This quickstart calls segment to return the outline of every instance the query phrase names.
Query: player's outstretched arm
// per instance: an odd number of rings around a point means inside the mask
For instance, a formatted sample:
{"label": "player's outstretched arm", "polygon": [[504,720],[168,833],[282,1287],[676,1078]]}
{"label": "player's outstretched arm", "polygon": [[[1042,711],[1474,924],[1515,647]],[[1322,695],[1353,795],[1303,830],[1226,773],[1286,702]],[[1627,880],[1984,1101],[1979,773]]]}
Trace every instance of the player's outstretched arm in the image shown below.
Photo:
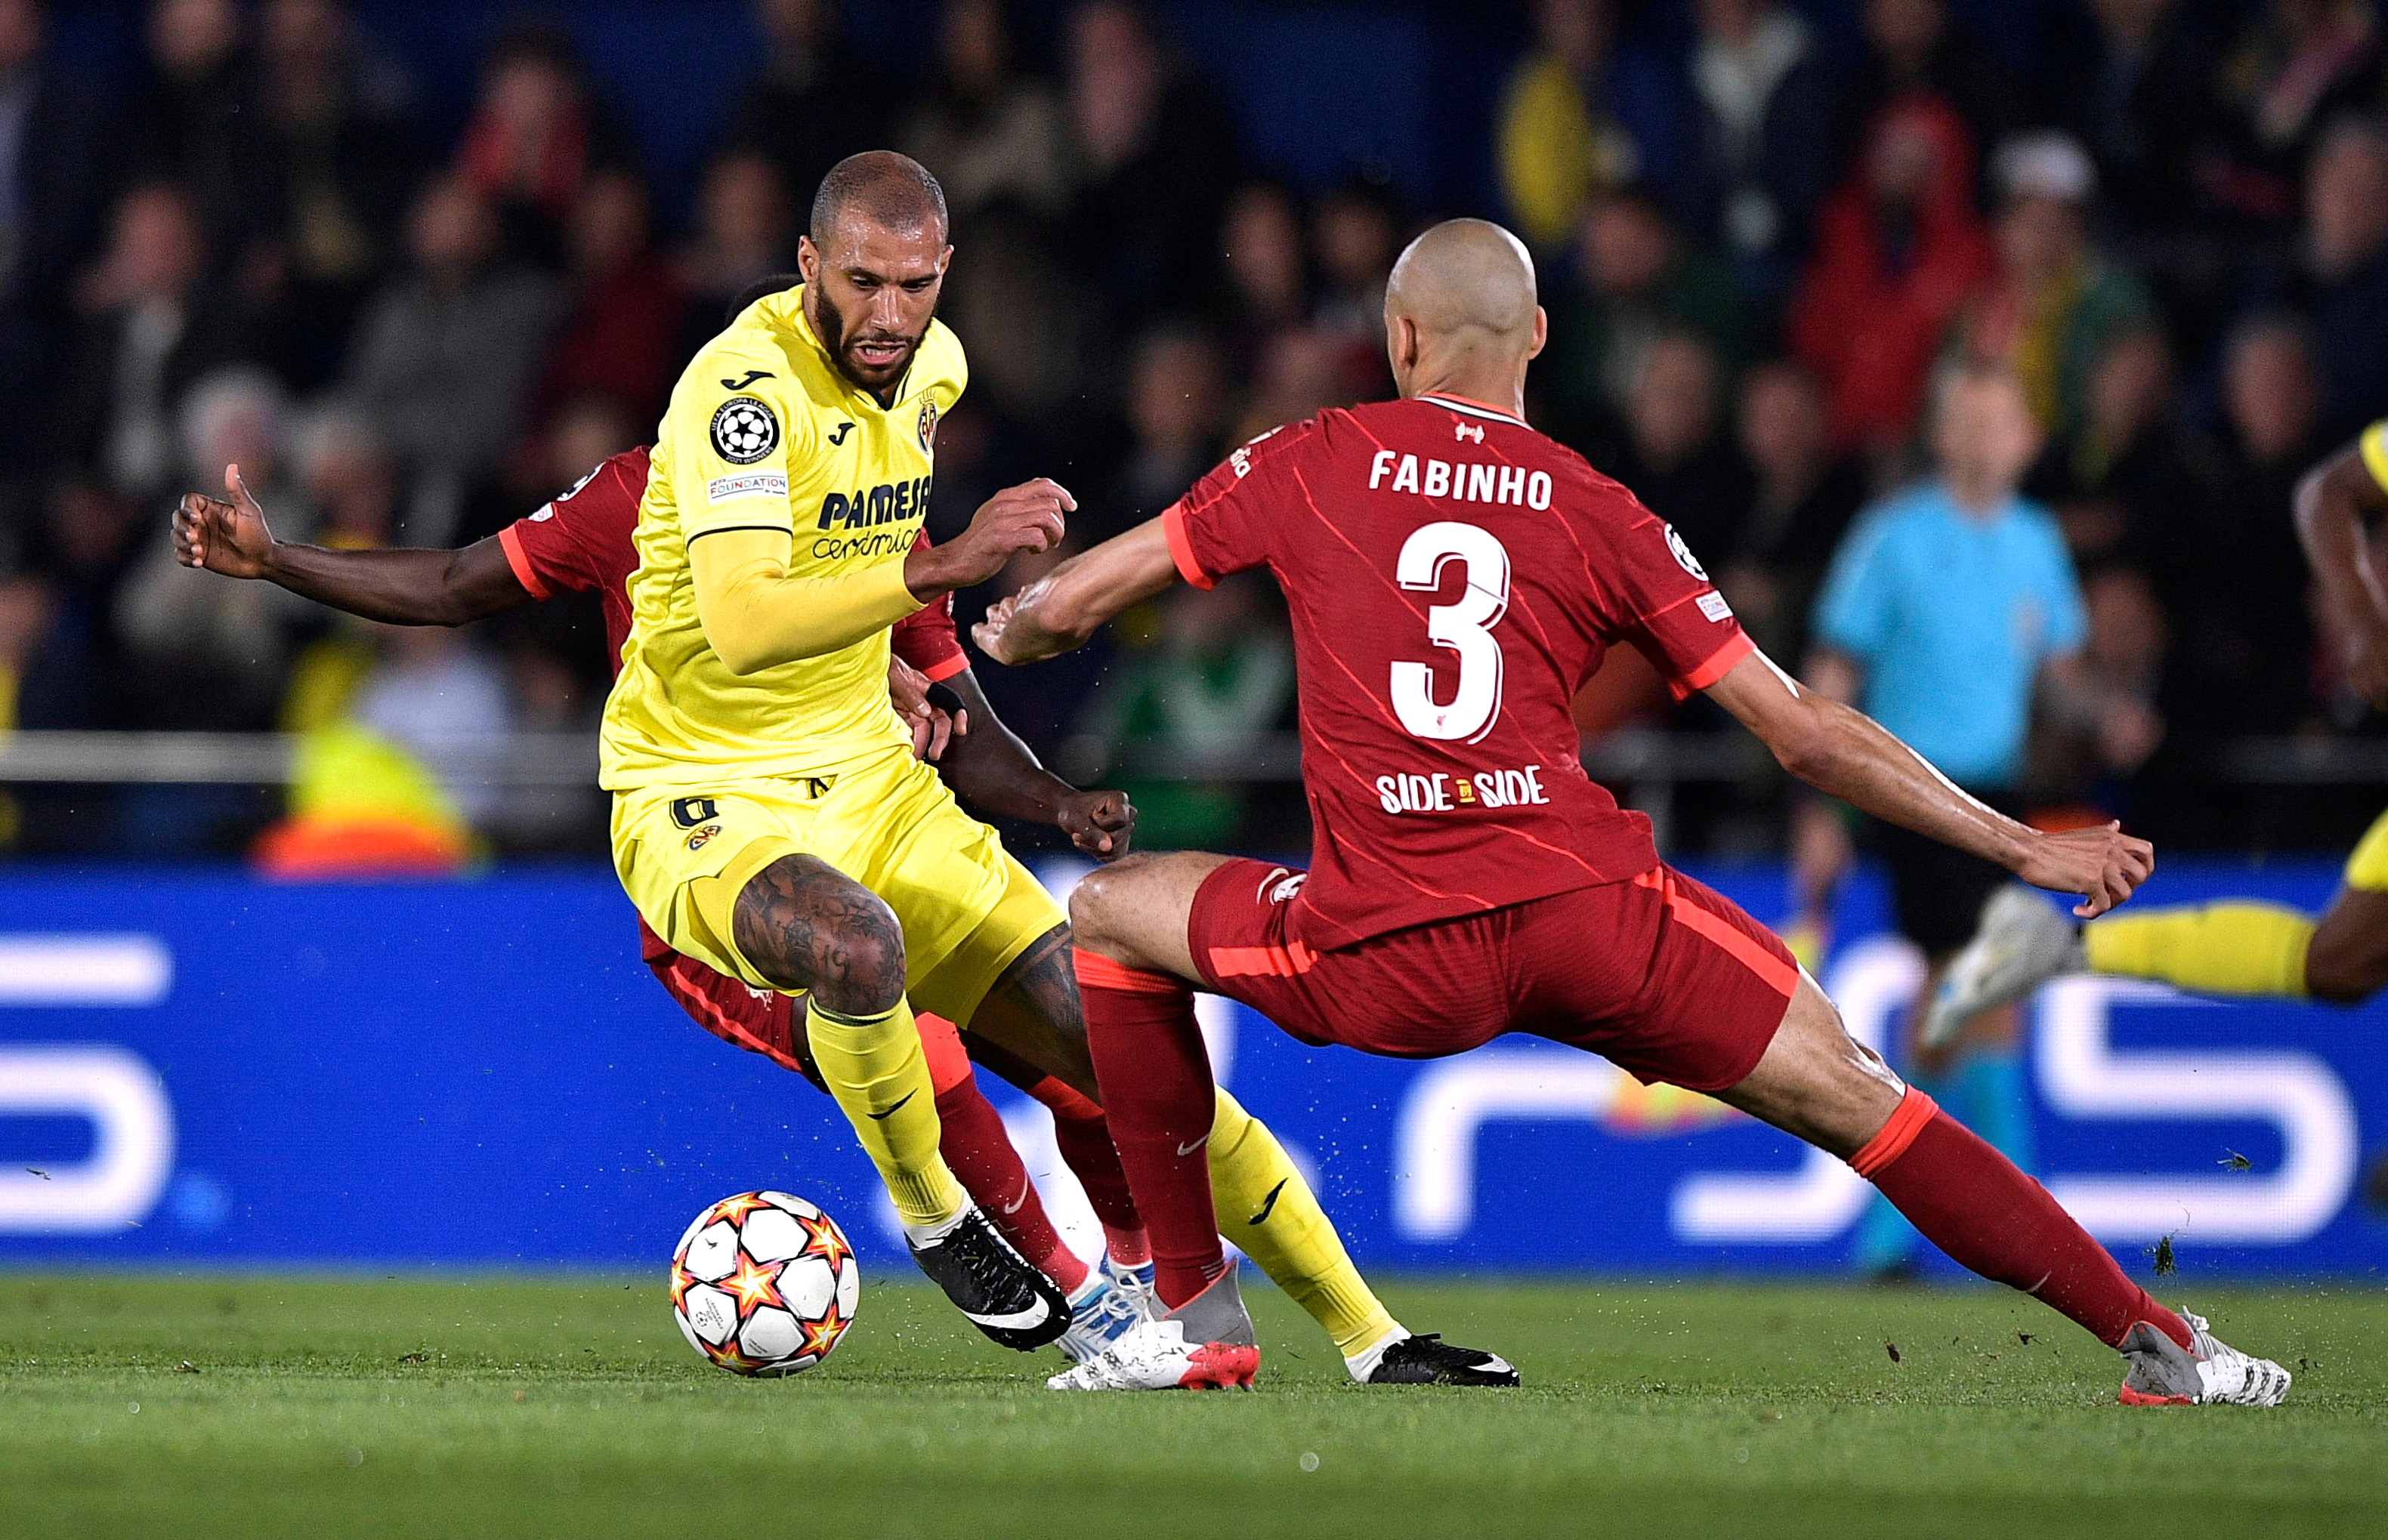
{"label": "player's outstretched arm", "polygon": [[1048,658],[1080,646],[1104,624],[1131,606],[1166,589],[1179,575],[1161,519],[1154,519],[1063,562],[1016,595],[997,603],[972,629],[972,637],[987,656],[1014,666]]}
{"label": "player's outstretched arm", "polygon": [[516,577],[497,537],[488,538],[458,550],[396,549],[338,550],[280,542],[273,536],[263,511],[232,464],[224,473],[229,501],[186,493],[172,515],[173,549],[182,564],[240,578],[267,580],[301,596],[367,619],[399,625],[459,625],[529,603],[534,599]]}
{"label": "player's outstretched arm", "polygon": [[2083,896],[2073,913],[2087,919],[2125,901],[2153,869],[2153,847],[2121,832],[2119,825],[2044,834],[2004,816],[1957,788],[1921,756],[1868,716],[1815,690],[1802,688],[1761,652],[1751,652],[1706,691],[1760,738],[1791,775],[1877,817],[1992,862],[2037,887]]}
{"label": "player's outstretched arm", "polygon": [[2347,446],[2308,472],[2296,491],[2295,516],[2300,541],[2316,576],[2325,611],[2344,640],[2348,685],[2373,709],[2388,709],[2388,596],[2369,558],[2369,525],[2388,511],[2388,497],[2357,443]]}
{"label": "player's outstretched arm", "polygon": [[972,672],[966,668],[941,682],[953,694],[946,708],[958,719],[969,723],[968,730],[956,738],[937,764],[951,789],[964,802],[982,813],[1059,827],[1081,853],[1107,863],[1129,852],[1137,812],[1124,793],[1115,790],[1079,790],[1050,773],[1025,744],[1000,721]]}
{"label": "player's outstretched arm", "polygon": [[902,563],[877,564],[849,575],[801,579],[789,574],[794,536],[785,528],[731,527],[692,536],[688,552],[697,612],[709,646],[733,674],[742,675],[838,650],[895,624],[930,600],[993,577],[1015,554],[1048,550],[1063,537],[1063,515],[1076,505],[1065,489],[1042,478],[1000,491],[979,510],[969,528],[950,543],[915,548]]}

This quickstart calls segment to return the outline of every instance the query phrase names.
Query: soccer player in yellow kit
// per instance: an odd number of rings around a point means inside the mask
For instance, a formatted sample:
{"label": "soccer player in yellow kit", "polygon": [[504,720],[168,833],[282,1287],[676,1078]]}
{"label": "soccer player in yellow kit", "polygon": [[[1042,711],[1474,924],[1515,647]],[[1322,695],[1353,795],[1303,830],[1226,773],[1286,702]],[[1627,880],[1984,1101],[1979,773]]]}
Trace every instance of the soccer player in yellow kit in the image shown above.
{"label": "soccer player in yellow kit", "polygon": [[[967,816],[911,747],[886,698],[887,628],[926,602],[994,575],[1013,553],[1050,549],[1073,502],[1048,480],[999,492],[956,540],[923,549],[914,540],[928,505],[936,427],[967,384],[962,347],[932,315],[949,258],[943,196],[927,171],[904,156],[871,151],[839,164],[823,182],[799,256],[804,285],[757,300],[695,358],[679,382],[661,426],[638,524],[631,630],[603,719],[602,784],[614,794],[613,850],[625,891],[668,946],[753,986],[807,994],[805,1027],[816,1064],[886,1184],[919,1265],[991,1339],[1024,1350],[1057,1338],[1069,1323],[1066,1301],[977,1213],[937,1153],[939,1128],[911,1003],[957,1022],[1094,1095],[1064,915],[986,827]],[[1242,1247],[1328,1330],[1363,1382],[1502,1382],[1480,1372],[1495,1357],[1408,1334],[1362,1282],[1310,1191],[1268,1131],[1223,1093],[1208,1142],[1220,1208]]]}
{"label": "soccer player in yellow kit", "polygon": [[[2361,1004],[2388,984],[2388,812],[2362,836],[2345,865],[2342,888],[2319,920],[2284,905],[2241,898],[2105,915],[2077,928],[2032,894],[2007,888],[1991,898],[1975,936],[1955,958],[1924,1026],[1926,1043],[1947,1041],[1977,1013],[2021,997],[2051,977],[2080,972],[2162,980],[2187,991],[2219,995]],[[2388,420],[2382,420],[2314,468],[2297,488],[2297,531],[2334,628],[2346,643],[2347,683],[2373,710],[2388,710],[2388,591],[2372,562],[2371,529],[2388,511]]]}

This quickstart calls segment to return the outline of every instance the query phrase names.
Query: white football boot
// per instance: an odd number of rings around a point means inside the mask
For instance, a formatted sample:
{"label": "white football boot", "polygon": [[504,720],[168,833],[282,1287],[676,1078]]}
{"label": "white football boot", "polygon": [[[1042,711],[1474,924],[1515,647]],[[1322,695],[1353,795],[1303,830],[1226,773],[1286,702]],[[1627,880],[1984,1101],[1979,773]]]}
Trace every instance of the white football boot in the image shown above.
{"label": "white football boot", "polygon": [[1928,1051],[1947,1044],[1970,1021],[1984,1012],[2023,998],[2051,978],[2088,970],[2088,961],[2078,928],[2027,885],[2010,884],[2001,888],[1985,905],[1975,935],[1951,961],[1921,1025],[1920,1041]]}
{"label": "white football boot", "polygon": [[2136,1322],[2120,1346],[2128,1365],[2118,1396],[2122,1405],[2138,1407],[2223,1404],[2265,1407],[2280,1406],[2290,1389],[2293,1376],[2277,1363],[2252,1357],[2214,1338],[2204,1319],[2182,1310],[2179,1317],[2191,1330],[2195,1350],[2184,1349],[2148,1321]]}
{"label": "white football boot", "polygon": [[1100,1355],[1047,1381],[1049,1389],[1065,1391],[1251,1388],[1261,1360],[1255,1333],[1240,1298],[1233,1264],[1227,1272],[1177,1311],[1159,1319],[1138,1319]]}
{"label": "white football boot", "polygon": [[1107,1252],[1099,1264],[1099,1269],[1116,1289],[1134,1302],[1142,1315],[1149,1319],[1160,1319],[1169,1314],[1160,1302],[1155,1286],[1155,1265],[1150,1261],[1133,1267],[1116,1263]]}
{"label": "white football boot", "polygon": [[1090,1269],[1086,1281],[1070,1300],[1071,1324],[1055,1344],[1074,1363],[1083,1364],[1099,1357],[1137,1323],[1149,1319],[1140,1300],[1121,1288],[1106,1268]]}

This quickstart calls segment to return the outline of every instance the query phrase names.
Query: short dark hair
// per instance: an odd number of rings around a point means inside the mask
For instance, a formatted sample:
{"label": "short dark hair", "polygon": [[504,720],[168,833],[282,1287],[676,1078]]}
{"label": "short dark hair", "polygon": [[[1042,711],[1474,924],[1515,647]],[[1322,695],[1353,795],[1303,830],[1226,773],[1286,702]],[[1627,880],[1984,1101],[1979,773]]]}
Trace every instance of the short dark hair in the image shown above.
{"label": "short dark hair", "polygon": [[734,322],[749,308],[762,298],[800,285],[804,281],[800,273],[785,272],[769,275],[750,284],[730,300],[723,319],[725,325]]}
{"label": "short dark hair", "polygon": [[842,212],[850,205],[858,205],[864,214],[885,230],[903,231],[934,229],[942,237],[948,229],[946,197],[935,177],[916,160],[894,151],[873,150],[851,156],[833,166],[819,184],[811,209],[808,234],[817,246],[825,246]]}

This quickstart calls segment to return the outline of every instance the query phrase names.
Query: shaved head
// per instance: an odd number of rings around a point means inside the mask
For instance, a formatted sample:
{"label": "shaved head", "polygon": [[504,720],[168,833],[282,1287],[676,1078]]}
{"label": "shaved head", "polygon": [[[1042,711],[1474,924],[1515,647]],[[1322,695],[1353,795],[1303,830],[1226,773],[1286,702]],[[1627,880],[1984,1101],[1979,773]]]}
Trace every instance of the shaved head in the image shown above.
{"label": "shaved head", "polygon": [[1531,259],[1519,239],[1499,225],[1480,220],[1461,219],[1436,224],[1413,241],[1397,260],[1388,285],[1388,316],[1408,317],[1429,339],[1460,341],[1459,334],[1474,331],[1484,335],[1484,340],[1524,344],[1531,339],[1538,299]]}
{"label": "shaved head", "polygon": [[909,157],[893,151],[876,150],[853,155],[834,165],[819,184],[810,213],[809,234],[815,245],[828,247],[843,216],[849,210],[859,213],[880,228],[896,234],[927,234],[943,245],[947,232],[947,208],[940,184],[926,168]]}
{"label": "shaved head", "polygon": [[1427,230],[1403,251],[1389,279],[1385,306],[1388,351],[1397,386],[1404,397],[1447,390],[1521,411],[1526,364],[1541,350],[1546,335],[1531,259],[1518,237],[1495,223],[1471,219],[1447,221]]}

